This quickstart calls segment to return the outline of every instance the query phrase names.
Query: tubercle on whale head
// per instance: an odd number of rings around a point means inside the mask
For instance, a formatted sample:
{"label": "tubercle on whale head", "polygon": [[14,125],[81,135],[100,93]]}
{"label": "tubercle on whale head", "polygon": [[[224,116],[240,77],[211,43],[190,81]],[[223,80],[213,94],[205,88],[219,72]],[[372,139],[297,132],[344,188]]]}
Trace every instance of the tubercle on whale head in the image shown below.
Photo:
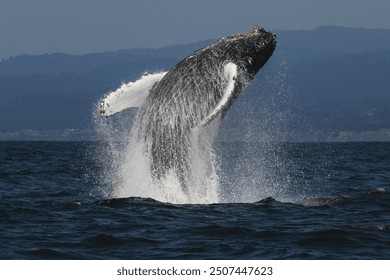
{"label": "tubercle on whale head", "polygon": [[248,36],[253,36],[257,34],[262,31],[265,31],[265,29],[259,25],[257,25],[257,24],[253,26],[251,31],[247,32],[248,33],[243,33]]}

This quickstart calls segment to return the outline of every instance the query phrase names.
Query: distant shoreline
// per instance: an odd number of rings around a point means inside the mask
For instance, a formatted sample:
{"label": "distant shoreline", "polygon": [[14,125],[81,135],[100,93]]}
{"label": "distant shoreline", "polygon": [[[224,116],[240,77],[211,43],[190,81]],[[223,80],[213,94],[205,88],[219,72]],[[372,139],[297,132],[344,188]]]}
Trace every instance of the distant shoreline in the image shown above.
{"label": "distant shoreline", "polygon": [[[279,141],[312,142],[385,141],[390,141],[390,81],[387,76],[390,71],[390,30],[378,30],[325,26],[314,30],[277,32],[278,46],[276,53],[255,80],[237,100],[222,123],[219,137],[220,141],[272,142]],[[26,55],[0,61],[0,140],[77,141],[100,139],[94,132],[96,105],[103,95],[118,88],[122,83],[137,80],[144,71],[154,72],[167,71],[182,59],[197,49],[207,46],[212,41],[202,41],[188,44],[171,46],[155,49],[133,49],[76,56],[63,54]],[[119,118],[129,124],[118,130],[125,142],[132,118],[136,115],[136,110],[127,110]]]}
{"label": "distant shoreline", "polygon": [[[279,133],[281,136],[274,135],[269,137],[263,136],[259,133],[253,133],[250,135],[243,136],[245,132],[222,131],[218,137],[216,142],[235,142],[239,141],[248,142],[330,142],[390,142],[390,129],[383,129],[375,131],[312,131],[308,132],[300,131],[294,131]],[[0,132],[0,141],[99,141],[93,130],[71,129],[65,129],[63,130],[24,130],[8,132]]]}

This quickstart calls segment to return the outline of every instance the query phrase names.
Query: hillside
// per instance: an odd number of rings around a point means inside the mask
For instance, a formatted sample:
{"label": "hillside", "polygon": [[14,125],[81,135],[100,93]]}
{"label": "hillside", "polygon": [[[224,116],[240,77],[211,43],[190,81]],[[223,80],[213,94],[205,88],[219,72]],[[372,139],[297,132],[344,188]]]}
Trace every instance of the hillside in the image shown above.
{"label": "hillside", "polygon": [[[277,31],[278,46],[274,55],[255,81],[238,100],[227,116],[222,128],[221,139],[228,140],[247,135],[251,140],[260,138],[269,131],[278,131],[288,139],[299,140],[341,141],[348,140],[390,140],[390,81],[387,76],[390,71],[390,30],[374,30],[358,29],[329,26],[310,31]],[[34,56],[24,55],[0,61],[0,139],[79,139],[91,126],[92,112],[96,103],[103,94],[117,87],[121,82],[133,80],[146,70],[150,71],[167,70],[193,51],[210,44],[214,40],[210,40],[189,44],[173,46],[156,49],[134,49],[77,56],[57,53]]]}

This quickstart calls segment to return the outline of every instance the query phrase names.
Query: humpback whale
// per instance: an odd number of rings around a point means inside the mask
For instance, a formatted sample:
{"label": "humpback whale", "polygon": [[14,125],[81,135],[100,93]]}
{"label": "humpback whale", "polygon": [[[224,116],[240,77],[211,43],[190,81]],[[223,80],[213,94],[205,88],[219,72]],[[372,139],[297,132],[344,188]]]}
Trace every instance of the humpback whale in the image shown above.
{"label": "humpback whale", "polygon": [[146,156],[153,182],[159,185],[169,176],[175,177],[184,193],[188,193],[194,181],[196,171],[192,159],[196,157],[206,159],[200,162],[204,171],[202,176],[209,176],[215,171],[213,165],[212,145],[220,122],[234,101],[248,84],[252,81],[259,70],[270,58],[276,47],[276,35],[257,25],[250,32],[237,34],[223,38],[208,47],[198,50],[178,63],[168,72],[150,74],[146,73],[137,81],[124,84],[114,92],[110,92],[101,99],[99,107],[100,115],[108,117],[130,107],[139,107],[131,132],[132,143],[137,142],[142,144],[143,154]]}

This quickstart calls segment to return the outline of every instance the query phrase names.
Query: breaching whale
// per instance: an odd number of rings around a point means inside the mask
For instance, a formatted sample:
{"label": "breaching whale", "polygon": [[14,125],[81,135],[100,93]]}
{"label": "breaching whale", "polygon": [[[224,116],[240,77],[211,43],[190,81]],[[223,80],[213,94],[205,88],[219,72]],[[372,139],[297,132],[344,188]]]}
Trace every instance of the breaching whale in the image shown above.
{"label": "breaching whale", "polygon": [[181,61],[168,72],[149,74],[144,74],[139,80],[123,85],[115,91],[109,93],[101,99],[99,108],[101,116],[110,116],[130,107],[140,107],[131,131],[132,142],[142,142],[143,152],[147,159],[153,181],[159,186],[169,176],[174,176],[184,192],[188,193],[197,171],[192,161],[193,157],[208,158],[200,162],[204,171],[202,176],[213,173],[212,144],[220,122],[236,98],[253,79],[258,71],[270,58],[276,46],[276,35],[259,26],[255,26],[250,32],[232,35],[221,39],[208,47],[198,50]]}

